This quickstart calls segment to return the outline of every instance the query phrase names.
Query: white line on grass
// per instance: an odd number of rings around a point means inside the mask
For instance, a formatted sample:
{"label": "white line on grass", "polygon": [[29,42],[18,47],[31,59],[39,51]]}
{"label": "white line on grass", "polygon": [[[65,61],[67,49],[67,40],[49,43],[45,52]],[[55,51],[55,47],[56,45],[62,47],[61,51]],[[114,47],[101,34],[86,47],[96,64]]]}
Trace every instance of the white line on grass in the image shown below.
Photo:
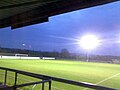
{"label": "white line on grass", "polygon": [[110,77],[106,78],[105,79],[100,81],[97,83],[96,82],[97,85],[103,82],[113,78],[118,76],[119,74],[120,76],[120,73],[119,73],[117,74],[116,74]]}
{"label": "white line on grass", "polygon": [[[120,73],[116,73],[118,74],[113,75],[102,80],[96,83],[96,85],[97,85],[106,81],[113,78],[118,76],[119,74],[120,76]],[[85,88],[82,90],[87,90],[89,88]]]}
{"label": "white line on grass", "polygon": [[37,86],[35,85],[37,84],[33,85],[32,89],[33,89]]}

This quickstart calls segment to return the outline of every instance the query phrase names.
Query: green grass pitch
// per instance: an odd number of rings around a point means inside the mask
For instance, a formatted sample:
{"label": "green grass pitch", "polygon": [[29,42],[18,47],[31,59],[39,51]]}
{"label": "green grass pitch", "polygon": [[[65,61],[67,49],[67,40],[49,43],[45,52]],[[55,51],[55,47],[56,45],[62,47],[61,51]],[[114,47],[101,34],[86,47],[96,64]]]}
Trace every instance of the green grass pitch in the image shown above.
{"label": "green grass pitch", "polygon": [[[97,63],[87,62],[74,61],[60,60],[25,60],[2,60],[1,58],[0,62],[0,66],[3,67],[11,68],[20,70],[27,71],[40,74],[49,75],[62,78],[79,81],[82,82],[87,82],[104,86],[115,88],[119,90],[120,90],[120,65],[114,64]],[[62,83],[56,82],[52,82],[52,90],[86,90],[82,87],[78,87]],[[20,75],[21,81],[18,83],[21,83],[29,81],[34,81],[35,79],[24,76]],[[24,88],[24,90],[40,90],[40,85],[35,85],[37,86],[33,86]],[[12,73],[10,73],[10,75],[8,79],[7,83],[11,84],[13,82],[11,78],[12,78]],[[2,74],[2,71],[0,71],[0,83],[3,79]],[[46,83],[46,89],[44,90],[48,90],[47,87],[48,87]],[[91,89],[86,89],[89,90]]]}

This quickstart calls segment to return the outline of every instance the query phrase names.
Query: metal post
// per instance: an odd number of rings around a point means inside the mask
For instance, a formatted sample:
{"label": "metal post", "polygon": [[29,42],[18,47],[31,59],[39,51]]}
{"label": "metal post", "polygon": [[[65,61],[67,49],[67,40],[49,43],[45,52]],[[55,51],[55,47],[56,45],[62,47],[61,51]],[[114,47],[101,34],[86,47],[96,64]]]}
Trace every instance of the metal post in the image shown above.
{"label": "metal post", "polygon": [[50,79],[49,84],[49,90],[51,90],[51,83],[52,83]]}
{"label": "metal post", "polygon": [[15,78],[14,85],[14,89],[12,90],[16,90],[17,86],[16,88],[17,80],[17,72],[15,72]]}
{"label": "metal post", "polygon": [[6,85],[7,77],[7,70],[5,70],[5,74],[4,81],[4,85]]}
{"label": "metal post", "polygon": [[4,87],[6,85],[7,77],[7,70],[5,70],[5,74],[4,81]]}
{"label": "metal post", "polygon": [[86,59],[88,63],[89,61],[89,54],[87,50]]}
{"label": "metal post", "polygon": [[44,90],[44,80],[41,81],[43,81],[42,84],[42,90]]}

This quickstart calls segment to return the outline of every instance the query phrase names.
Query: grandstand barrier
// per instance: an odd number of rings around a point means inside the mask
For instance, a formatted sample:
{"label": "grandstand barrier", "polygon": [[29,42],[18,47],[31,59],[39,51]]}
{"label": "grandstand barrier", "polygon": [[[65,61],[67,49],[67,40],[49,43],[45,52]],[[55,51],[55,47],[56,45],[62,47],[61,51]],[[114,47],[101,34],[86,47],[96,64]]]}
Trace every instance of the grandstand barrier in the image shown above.
{"label": "grandstand barrier", "polygon": [[54,60],[56,58],[52,57],[42,57],[43,60]]}
{"label": "grandstand barrier", "polygon": [[25,56],[2,56],[1,54],[0,59],[34,59],[38,60],[36,59],[40,60],[38,59],[49,60],[55,60],[55,58],[53,57],[33,57],[27,56],[29,57]]}
{"label": "grandstand barrier", "polygon": [[1,59],[40,59],[40,57],[28,57],[16,56],[0,56]]}
{"label": "grandstand barrier", "polygon": [[[18,70],[8,68],[2,67],[0,67],[1,70],[5,71],[4,74],[4,80],[2,88],[2,90],[18,90],[18,88],[32,85],[37,84],[42,84],[42,90],[44,90],[45,84],[46,83],[48,82],[49,86],[48,84],[48,90],[51,90],[52,85],[52,81],[60,82],[62,83],[78,86],[88,88],[98,90],[118,90],[116,89],[106,87],[100,86],[93,84],[82,82],[75,81],[71,80],[63,79],[64,78],[59,78],[51,76],[44,75],[40,74],[37,74],[29,72]],[[18,85],[17,82],[18,78],[18,74],[20,74],[32,77],[39,79],[40,79],[40,81],[27,83],[21,84]],[[7,83],[7,79],[8,73],[7,72],[10,71],[15,73],[14,78],[13,82],[14,80],[14,85],[12,86],[7,86],[6,81]]]}
{"label": "grandstand barrier", "polygon": [[10,56],[0,56],[1,59],[20,59],[20,57]]}
{"label": "grandstand barrier", "polygon": [[40,59],[40,57],[19,57],[22,59]]}

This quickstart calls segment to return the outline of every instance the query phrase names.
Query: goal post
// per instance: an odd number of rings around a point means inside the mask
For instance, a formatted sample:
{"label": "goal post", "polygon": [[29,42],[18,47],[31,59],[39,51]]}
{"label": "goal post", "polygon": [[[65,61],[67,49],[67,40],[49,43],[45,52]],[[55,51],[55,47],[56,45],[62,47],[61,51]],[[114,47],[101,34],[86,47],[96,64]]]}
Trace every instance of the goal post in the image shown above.
{"label": "goal post", "polygon": [[28,54],[15,54],[16,57],[28,57]]}

